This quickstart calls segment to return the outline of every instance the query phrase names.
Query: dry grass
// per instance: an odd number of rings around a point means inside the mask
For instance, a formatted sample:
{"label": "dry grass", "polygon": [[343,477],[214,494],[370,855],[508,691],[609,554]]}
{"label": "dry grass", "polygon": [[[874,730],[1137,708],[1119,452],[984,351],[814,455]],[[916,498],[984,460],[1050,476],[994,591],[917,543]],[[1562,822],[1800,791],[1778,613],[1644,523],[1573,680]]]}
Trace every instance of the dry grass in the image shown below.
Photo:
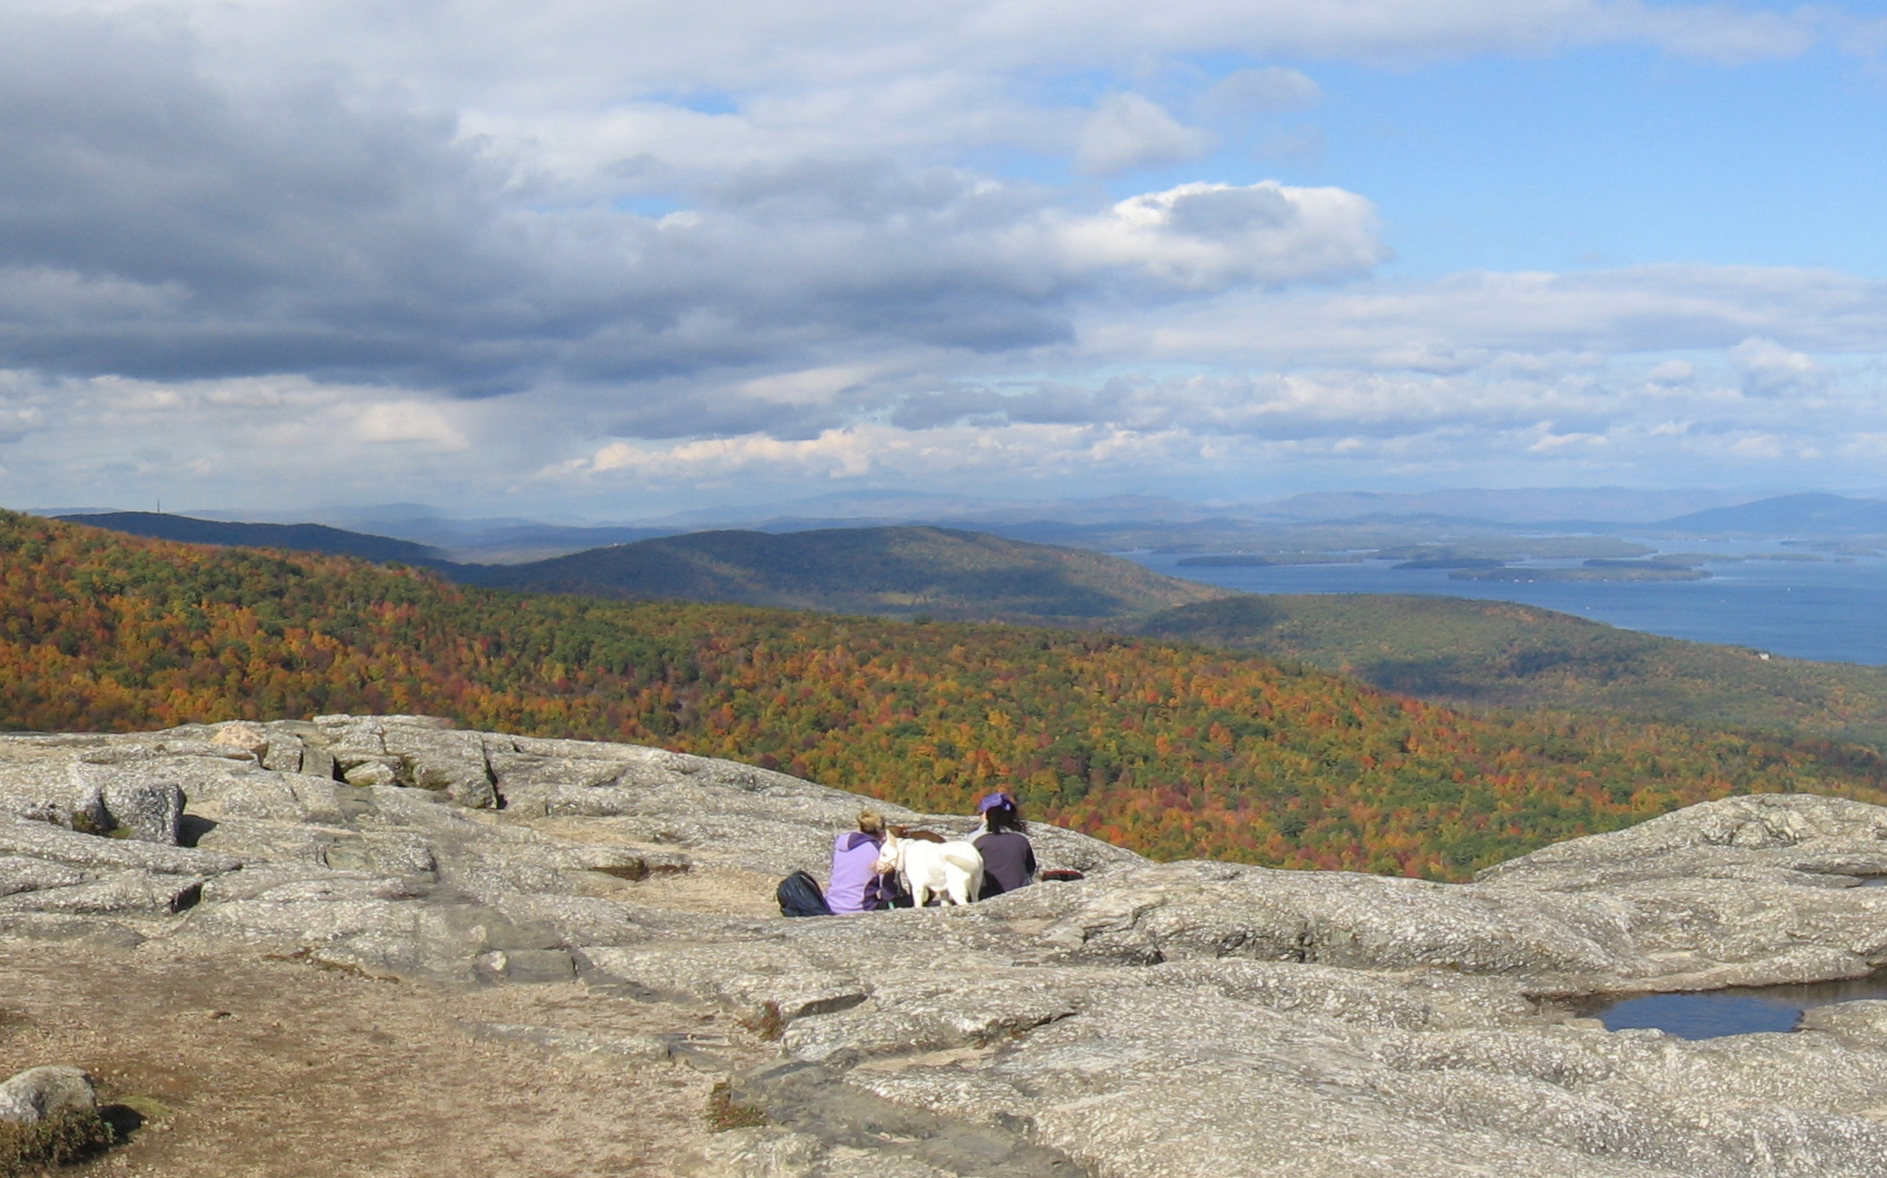
{"label": "dry grass", "polygon": [[730,1082],[724,1080],[716,1083],[710,1092],[707,1101],[706,1118],[711,1131],[722,1132],[739,1128],[759,1127],[770,1122],[768,1116],[758,1107],[735,1100]]}

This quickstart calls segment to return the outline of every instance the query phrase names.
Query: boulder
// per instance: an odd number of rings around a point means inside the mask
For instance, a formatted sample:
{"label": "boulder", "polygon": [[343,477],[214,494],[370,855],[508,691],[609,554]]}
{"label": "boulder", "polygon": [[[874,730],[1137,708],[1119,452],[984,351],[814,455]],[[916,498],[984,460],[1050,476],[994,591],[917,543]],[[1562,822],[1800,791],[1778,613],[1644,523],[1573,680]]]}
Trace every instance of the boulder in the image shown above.
{"label": "boulder", "polygon": [[185,807],[185,796],[180,786],[170,781],[112,781],[101,790],[101,799],[114,829],[124,831],[128,837],[148,842],[176,845],[180,841],[181,823]]}
{"label": "boulder", "polygon": [[62,1112],[96,1108],[96,1092],[91,1077],[83,1069],[65,1065],[46,1065],[23,1071],[0,1083],[0,1121],[30,1124]]}

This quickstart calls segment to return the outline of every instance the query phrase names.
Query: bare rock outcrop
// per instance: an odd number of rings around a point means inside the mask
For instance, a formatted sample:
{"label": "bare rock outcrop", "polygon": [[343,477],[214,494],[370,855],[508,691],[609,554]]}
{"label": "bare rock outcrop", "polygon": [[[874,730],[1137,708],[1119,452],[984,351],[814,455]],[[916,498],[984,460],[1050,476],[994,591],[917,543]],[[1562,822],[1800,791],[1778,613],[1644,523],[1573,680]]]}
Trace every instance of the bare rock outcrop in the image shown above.
{"label": "bare rock outcrop", "polygon": [[[768,1125],[721,1133],[708,1153],[673,1160],[677,1174],[1089,1174],[1101,1178],[1248,1175],[1858,1176],[1887,1174],[1887,1003],[1855,1002],[1817,1009],[1797,1032],[1687,1042],[1654,1031],[1610,1032],[1576,1012],[1582,995],[1857,977],[1887,964],[1887,889],[1862,885],[1887,873],[1887,808],[1787,794],[1727,799],[1523,856],[1463,885],[1202,862],[1157,864],[1070,831],[1035,828],[1042,863],[1085,873],[966,907],[786,921],[770,910],[771,883],[796,867],[822,872],[834,833],[848,827],[864,798],[771,771],[642,747],[458,731],[429,718],[325,716],[310,722],[246,722],[141,734],[0,737],[0,943],[84,937],[134,953],[164,950],[281,955],[450,987],[579,981],[598,1002],[715,1003],[777,1035],[778,1058],[731,1079],[733,1097],[766,1113]],[[654,1066],[681,1048],[583,1030],[479,1024],[467,1032]],[[881,806],[893,818],[962,833],[972,821]]]}

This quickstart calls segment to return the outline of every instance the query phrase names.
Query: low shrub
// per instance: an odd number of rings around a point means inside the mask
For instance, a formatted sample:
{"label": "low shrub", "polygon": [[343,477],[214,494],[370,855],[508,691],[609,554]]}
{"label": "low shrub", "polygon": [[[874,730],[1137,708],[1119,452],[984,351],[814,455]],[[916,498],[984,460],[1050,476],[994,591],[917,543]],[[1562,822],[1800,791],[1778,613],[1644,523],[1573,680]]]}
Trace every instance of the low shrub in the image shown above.
{"label": "low shrub", "polygon": [[97,1109],[62,1111],[37,1122],[26,1124],[0,1120],[0,1178],[10,1178],[40,1167],[65,1165],[92,1157],[116,1143],[118,1134]]}
{"label": "low shrub", "polygon": [[769,1119],[763,1110],[755,1106],[737,1101],[734,1097],[731,1084],[724,1080],[716,1083],[710,1092],[707,1103],[706,1117],[711,1131],[722,1132],[738,1128],[757,1127],[767,1124]]}

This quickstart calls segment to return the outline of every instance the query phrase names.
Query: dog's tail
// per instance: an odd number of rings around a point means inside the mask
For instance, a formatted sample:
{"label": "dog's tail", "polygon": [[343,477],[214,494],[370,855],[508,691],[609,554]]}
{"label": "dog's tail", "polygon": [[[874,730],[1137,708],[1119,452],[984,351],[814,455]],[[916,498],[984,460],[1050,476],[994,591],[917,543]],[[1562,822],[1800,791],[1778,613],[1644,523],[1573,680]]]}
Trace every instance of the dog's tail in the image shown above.
{"label": "dog's tail", "polygon": [[962,870],[980,875],[984,867],[981,855],[973,845],[965,842],[949,842],[941,845],[940,854],[944,861]]}

